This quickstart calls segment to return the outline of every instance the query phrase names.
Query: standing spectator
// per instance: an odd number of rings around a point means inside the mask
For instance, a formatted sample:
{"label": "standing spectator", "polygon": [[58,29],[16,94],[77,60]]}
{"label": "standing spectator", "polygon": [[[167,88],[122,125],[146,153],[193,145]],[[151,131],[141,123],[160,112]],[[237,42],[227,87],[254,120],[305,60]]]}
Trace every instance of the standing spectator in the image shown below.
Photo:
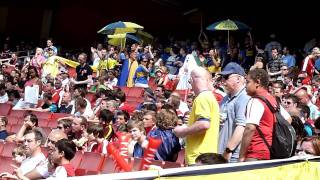
{"label": "standing spectator", "polygon": [[267,56],[268,61],[270,61],[270,60],[272,56],[272,49],[276,49],[275,48],[279,50],[281,50],[281,44],[277,41],[276,40],[276,36],[275,34],[271,34],[270,37],[271,41],[268,43],[266,45],[264,50]]}
{"label": "standing spectator", "polygon": [[287,47],[285,46],[282,51],[283,53],[282,59],[281,57],[283,63],[287,65],[287,67],[291,68],[295,67],[296,61],[295,57],[292,55],[291,54],[291,50]]}
{"label": "standing spectator", "polygon": [[120,75],[119,77],[118,86],[121,87],[126,86],[129,73],[129,60],[128,55],[126,51],[122,52],[121,52],[119,57],[121,65]]}
{"label": "standing spectator", "polygon": [[127,81],[127,87],[133,87],[134,85],[134,77],[136,70],[138,67],[137,56],[137,52],[133,51],[135,52],[131,52],[129,62],[129,73]]}
{"label": "standing spectator", "polygon": [[93,71],[91,67],[87,64],[87,56],[85,53],[82,53],[78,56],[78,60],[80,64],[76,67],[76,74],[77,72],[76,80],[72,79],[69,81],[76,85],[76,87],[87,89],[87,85],[92,82],[92,75]]}
{"label": "standing spectator", "polygon": [[223,84],[226,90],[228,95],[223,98],[220,104],[220,121],[222,125],[219,136],[219,154],[223,154],[225,159],[231,162],[238,162],[239,155],[240,149],[240,144],[245,127],[246,119],[245,115],[246,107],[245,105],[247,104],[250,98],[247,94],[245,88],[245,72],[243,68],[239,65],[232,62],[226,65],[226,66],[220,74],[224,77],[222,77]]}
{"label": "standing spectator", "polygon": [[53,52],[52,56],[53,54],[54,56],[57,55],[58,51],[56,47],[54,46],[53,45],[52,39],[50,37],[47,41],[47,46],[44,50],[44,55],[46,59],[50,56],[50,52],[49,54],[50,48]]}
{"label": "standing spectator", "polygon": [[[270,159],[270,153],[268,148],[259,134],[257,128],[261,128],[260,129],[269,145],[271,145],[272,140],[273,128],[275,121],[275,115],[271,111],[267,105],[261,100],[257,98],[251,98],[248,103],[246,112],[247,120],[245,129],[243,135],[240,152],[239,161],[247,161],[266,160]],[[263,96],[270,102],[273,107],[276,107],[277,105],[276,99],[267,91],[269,80],[268,74],[265,70],[261,69],[255,69],[248,72],[246,90],[249,96],[253,97],[258,96]],[[290,120],[290,115],[282,108],[280,106],[280,112],[286,120]]]}
{"label": "standing spectator", "polygon": [[159,138],[163,141],[157,150],[157,154],[156,152],[155,157],[156,160],[169,161],[175,162],[178,156],[178,154],[181,149],[181,148],[179,141],[179,137],[178,139],[174,134],[172,130],[177,124],[178,120],[178,118],[174,111],[167,109],[162,109],[157,115],[157,129],[151,131],[149,134],[150,137],[155,137]]}
{"label": "standing spectator", "polygon": [[134,77],[135,88],[136,87],[140,87],[147,88],[149,87],[148,82],[148,75],[150,70],[147,65],[149,61],[148,60],[146,57],[143,57],[141,63],[136,70]]}
{"label": "standing spectator", "polygon": [[188,123],[188,127],[182,126],[178,126],[173,130],[177,137],[186,137],[186,159],[188,165],[192,165],[196,163],[195,160],[200,154],[205,153],[216,153],[218,144],[219,122],[219,109],[218,104],[212,92],[210,91],[209,87],[211,76],[204,68],[198,67],[192,71],[191,76],[190,82],[195,93],[196,97],[193,104],[192,109]]}
{"label": "standing spectator", "polygon": [[281,74],[281,70],[282,60],[281,60],[279,55],[278,53],[278,49],[274,48],[273,48],[271,52],[272,52],[272,53],[267,65],[267,70],[271,80],[273,81],[277,79],[277,77]]}
{"label": "standing spectator", "polygon": [[26,64],[22,69],[22,71],[26,68],[30,67],[28,66],[32,66],[36,67],[38,74],[42,74],[41,73],[42,66],[46,59],[45,58],[43,54],[43,49],[41,48],[36,48],[36,51],[34,57],[27,63]]}

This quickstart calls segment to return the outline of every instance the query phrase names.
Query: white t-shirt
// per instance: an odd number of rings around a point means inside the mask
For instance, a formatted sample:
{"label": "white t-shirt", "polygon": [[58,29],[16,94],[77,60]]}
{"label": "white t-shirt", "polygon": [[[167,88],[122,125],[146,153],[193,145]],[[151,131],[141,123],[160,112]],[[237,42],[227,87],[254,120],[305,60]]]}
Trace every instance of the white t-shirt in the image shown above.
{"label": "white t-shirt", "polygon": [[[251,98],[248,103],[247,106],[247,111],[246,113],[247,119],[246,123],[248,124],[252,124],[259,125],[260,120],[263,115],[264,111],[265,110],[263,105],[261,101],[255,98]],[[287,120],[291,117],[289,113],[280,105],[280,112],[283,117]]]}
{"label": "white t-shirt", "polygon": [[42,163],[47,160],[46,159],[45,155],[42,153],[40,153],[40,154],[34,157],[29,157],[27,158],[23,161],[22,162],[20,168],[22,172],[23,176],[24,175],[30,172],[34,169],[41,163]]}
{"label": "white t-shirt", "polygon": [[63,166],[60,166],[56,167],[56,168],[53,174],[49,177],[46,179],[66,179],[68,175],[67,176],[67,172],[66,170]]}
{"label": "white t-shirt", "polygon": [[8,100],[8,94],[6,93],[2,96],[0,96],[0,103],[4,103],[8,102],[9,98]]}

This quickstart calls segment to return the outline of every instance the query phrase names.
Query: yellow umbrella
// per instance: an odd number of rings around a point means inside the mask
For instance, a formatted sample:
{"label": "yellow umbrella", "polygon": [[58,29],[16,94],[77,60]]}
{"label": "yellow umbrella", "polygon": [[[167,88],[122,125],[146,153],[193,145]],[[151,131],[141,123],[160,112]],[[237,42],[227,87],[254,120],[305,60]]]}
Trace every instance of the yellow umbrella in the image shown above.
{"label": "yellow umbrella", "polygon": [[108,38],[111,39],[107,42],[110,44],[116,46],[120,45],[122,47],[120,48],[125,47],[126,41],[128,39],[135,41],[140,43],[141,40],[137,37],[133,35],[126,33],[122,33],[124,34],[120,34],[108,35]]}

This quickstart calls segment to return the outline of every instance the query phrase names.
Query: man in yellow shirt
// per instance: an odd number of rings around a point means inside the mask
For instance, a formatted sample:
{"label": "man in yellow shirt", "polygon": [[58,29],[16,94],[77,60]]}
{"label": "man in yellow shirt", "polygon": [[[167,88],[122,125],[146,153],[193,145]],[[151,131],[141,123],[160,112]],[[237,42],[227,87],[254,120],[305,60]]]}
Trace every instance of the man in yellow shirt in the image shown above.
{"label": "man in yellow shirt", "polygon": [[196,93],[196,97],[193,103],[192,109],[188,123],[188,127],[181,126],[177,126],[174,130],[175,135],[179,137],[186,137],[186,161],[188,165],[195,165],[195,160],[200,154],[207,153],[217,153],[218,142],[219,126],[219,106],[213,94],[210,90],[210,74],[205,69],[201,67],[197,67],[192,71],[191,76],[190,82],[192,86],[192,90]]}

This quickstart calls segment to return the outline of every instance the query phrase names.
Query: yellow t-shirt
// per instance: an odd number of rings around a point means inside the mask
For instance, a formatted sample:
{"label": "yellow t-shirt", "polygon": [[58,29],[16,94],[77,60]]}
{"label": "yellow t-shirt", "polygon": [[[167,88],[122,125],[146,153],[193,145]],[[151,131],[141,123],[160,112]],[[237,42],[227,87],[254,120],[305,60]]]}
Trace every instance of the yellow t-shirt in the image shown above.
{"label": "yellow t-shirt", "polygon": [[193,103],[192,109],[188,123],[188,126],[190,126],[200,118],[205,118],[210,120],[210,128],[204,133],[200,133],[187,136],[186,141],[186,161],[188,165],[195,164],[195,160],[200,154],[207,153],[217,153],[218,147],[219,123],[219,106],[217,101],[215,97],[211,91],[204,91],[199,94],[195,99]]}

